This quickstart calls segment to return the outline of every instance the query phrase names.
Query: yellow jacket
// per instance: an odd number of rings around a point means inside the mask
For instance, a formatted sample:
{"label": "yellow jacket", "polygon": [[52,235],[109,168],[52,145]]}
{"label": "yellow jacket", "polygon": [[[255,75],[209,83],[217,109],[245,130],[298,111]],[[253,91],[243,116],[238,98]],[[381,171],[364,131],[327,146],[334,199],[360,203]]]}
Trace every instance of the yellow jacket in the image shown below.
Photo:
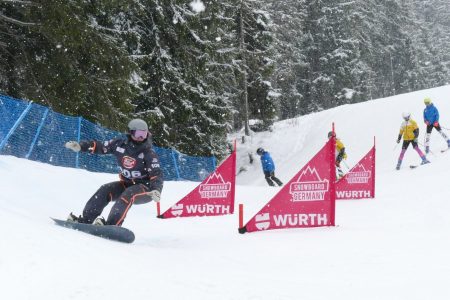
{"label": "yellow jacket", "polygon": [[345,147],[343,143],[338,139],[336,137],[336,159],[337,157],[342,150],[344,149],[344,152],[342,158],[345,159],[347,158],[347,154],[345,152]]}
{"label": "yellow jacket", "polygon": [[401,125],[399,134],[399,138],[402,134],[403,136],[403,140],[406,141],[411,141],[415,139],[416,137],[414,133],[415,130],[418,130],[418,126],[415,120],[409,119],[408,121],[404,121]]}

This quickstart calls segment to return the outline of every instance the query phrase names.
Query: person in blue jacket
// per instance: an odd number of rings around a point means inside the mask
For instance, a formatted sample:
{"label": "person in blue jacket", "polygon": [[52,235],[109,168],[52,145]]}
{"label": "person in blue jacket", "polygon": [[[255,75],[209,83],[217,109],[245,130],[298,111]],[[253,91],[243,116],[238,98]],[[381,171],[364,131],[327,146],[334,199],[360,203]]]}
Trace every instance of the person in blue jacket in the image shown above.
{"label": "person in blue jacket", "polygon": [[271,186],[275,186],[274,182],[275,182],[279,185],[277,186],[282,186],[283,183],[276,177],[275,176],[275,165],[269,153],[262,148],[258,148],[256,152],[260,156],[262,167],[267,183]]}
{"label": "person in blue jacket", "polygon": [[437,108],[433,104],[430,98],[424,98],[424,103],[426,106],[423,113],[424,121],[427,127],[426,129],[425,142],[425,151],[428,155],[429,151],[429,146],[432,129],[435,127],[439,134],[443,137],[447,144],[447,147],[450,148],[450,141],[447,136],[442,130],[439,123],[439,113]]}

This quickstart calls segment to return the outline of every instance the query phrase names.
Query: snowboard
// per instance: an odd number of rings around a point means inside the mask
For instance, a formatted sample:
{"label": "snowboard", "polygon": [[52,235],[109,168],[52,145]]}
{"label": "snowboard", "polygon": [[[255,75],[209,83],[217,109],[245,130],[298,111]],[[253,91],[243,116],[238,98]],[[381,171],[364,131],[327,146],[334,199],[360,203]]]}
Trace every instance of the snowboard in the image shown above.
{"label": "snowboard", "polygon": [[131,243],[135,240],[135,236],[133,232],[126,228],[118,226],[112,225],[96,225],[79,223],[52,218],[52,219],[57,225],[68,228],[84,232],[89,234],[107,239],[125,243]]}

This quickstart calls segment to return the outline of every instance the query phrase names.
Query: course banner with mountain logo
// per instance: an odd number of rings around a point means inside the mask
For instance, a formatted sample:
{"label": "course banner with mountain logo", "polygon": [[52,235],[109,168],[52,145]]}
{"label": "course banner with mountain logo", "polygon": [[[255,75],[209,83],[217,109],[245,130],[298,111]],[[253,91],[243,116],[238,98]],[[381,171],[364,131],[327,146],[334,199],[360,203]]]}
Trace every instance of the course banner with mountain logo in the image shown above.
{"label": "course banner with mountain logo", "polygon": [[162,214],[157,217],[161,218],[188,217],[201,216],[216,216],[220,215],[233,214],[234,210],[235,192],[236,157],[236,149],[212,174],[211,174],[199,185],[187,195]]}
{"label": "course banner with mountain logo", "polygon": [[336,200],[349,199],[355,199],[374,198],[375,196],[375,144],[372,149],[347,173],[336,183]]}
{"label": "course banner with mountain logo", "polygon": [[333,136],[326,144],[280,191],[253,217],[249,221],[243,228],[239,228],[239,233],[288,228],[298,228],[328,226],[334,226],[335,222],[335,166],[334,159],[335,139]]}

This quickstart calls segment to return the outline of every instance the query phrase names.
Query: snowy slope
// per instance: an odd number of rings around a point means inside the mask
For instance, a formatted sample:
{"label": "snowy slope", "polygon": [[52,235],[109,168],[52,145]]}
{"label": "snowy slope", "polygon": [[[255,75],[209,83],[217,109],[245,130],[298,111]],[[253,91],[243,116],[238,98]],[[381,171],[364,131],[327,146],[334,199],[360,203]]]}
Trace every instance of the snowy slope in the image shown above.
{"label": "snowy slope", "polygon": [[[266,185],[263,176],[254,177],[254,172],[262,171],[258,161],[254,166],[248,164],[248,155],[244,152],[252,152],[257,159],[256,148],[262,147],[270,152],[277,166],[276,174],[289,179],[307,162],[326,141],[333,122],[338,136],[346,146],[348,157],[346,162],[350,168],[367,152],[374,142],[372,137],[376,136],[377,152],[377,162],[378,172],[390,171],[395,167],[401,147],[395,143],[402,120],[401,113],[407,110],[417,122],[420,128],[419,143],[424,144],[425,126],[423,122],[424,97],[430,97],[440,112],[440,122],[442,126],[447,128],[445,132],[450,136],[450,85],[440,88],[432,89],[350,105],[346,105],[299,118],[282,121],[275,124],[273,132],[258,134],[250,138],[250,142],[241,146],[243,151],[239,159],[240,166],[244,165],[251,172],[241,173],[238,177],[238,184],[251,184]],[[438,155],[441,149],[446,148],[444,140],[434,131],[431,138],[431,151],[430,160],[434,159],[434,154]],[[420,158],[414,151],[408,150],[405,157],[404,166],[414,163],[420,162]],[[292,163],[298,163],[297,167],[293,168]]]}
{"label": "snowy slope", "polygon": [[[238,143],[238,166],[248,169],[238,175],[236,202],[245,204],[245,220],[260,209],[279,189],[266,186],[259,163],[248,164],[248,153],[261,146],[270,151],[277,165],[277,175],[286,182],[324,145],[333,120],[339,137],[345,143],[349,155],[347,164],[351,167],[371,148],[375,134],[377,145],[377,177],[376,200],[338,201],[336,208],[336,227],[271,231],[241,235],[237,234],[238,216],[173,219],[156,219],[156,207],[152,204],[134,207],[129,213],[124,225],[136,233],[136,241],[129,245],[109,241],[55,226],[49,217],[66,217],[70,211],[80,213],[86,201],[102,183],[116,180],[116,175],[91,173],[86,171],[52,166],[7,156],[0,156],[0,236],[0,277],[2,299],[346,299],[449,299],[450,254],[450,187],[448,183],[450,172],[450,151],[441,155],[439,150],[445,146],[443,139],[433,132],[431,164],[411,171],[406,165],[420,161],[417,154],[409,148],[402,171],[394,169],[400,149],[395,142],[400,124],[402,111],[409,110],[420,125],[422,143],[424,128],[421,117],[424,96],[430,96],[441,111],[441,125],[450,127],[450,86],[353,105],[348,105],[275,124],[273,132],[258,133],[244,144]],[[162,201],[164,211],[198,184],[187,182],[165,182]]]}

